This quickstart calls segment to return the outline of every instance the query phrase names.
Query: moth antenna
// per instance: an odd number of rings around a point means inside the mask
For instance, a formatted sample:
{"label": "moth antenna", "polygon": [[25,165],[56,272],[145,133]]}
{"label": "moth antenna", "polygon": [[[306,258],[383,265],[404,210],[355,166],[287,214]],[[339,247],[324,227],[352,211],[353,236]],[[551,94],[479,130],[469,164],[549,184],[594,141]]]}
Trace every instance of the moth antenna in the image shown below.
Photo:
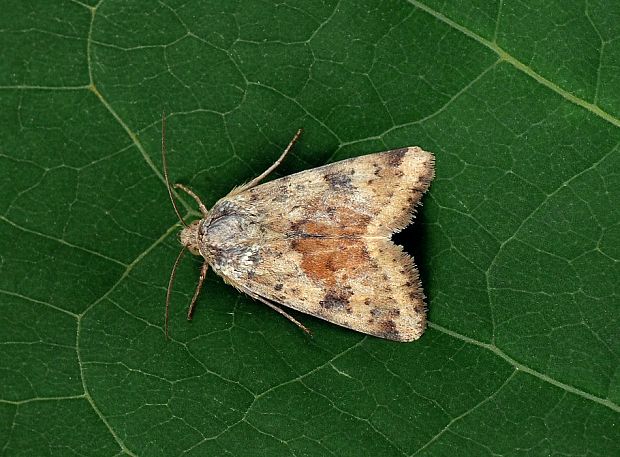
{"label": "moth antenna", "polygon": [[166,122],[166,118],[165,111],[162,111],[162,138],[161,142],[162,156],[163,171],[169,196],[173,206],[174,210],[180,221],[185,227],[189,227],[185,222],[181,216],[175,201],[172,190],[169,180],[168,174],[168,170],[166,158],[166,145],[165,140]]}
{"label": "moth antenna", "polygon": [[179,253],[174,263],[173,268],[171,272],[166,295],[165,320],[165,338],[168,339],[168,331],[169,311],[170,299],[173,285],[176,275],[177,268],[179,264],[185,253],[185,247],[183,247]]}
{"label": "moth antenna", "polygon": [[201,200],[191,189],[186,186],[178,183],[174,185],[174,188],[181,189],[194,199],[198,205],[201,212],[205,218],[208,216],[208,210]]}

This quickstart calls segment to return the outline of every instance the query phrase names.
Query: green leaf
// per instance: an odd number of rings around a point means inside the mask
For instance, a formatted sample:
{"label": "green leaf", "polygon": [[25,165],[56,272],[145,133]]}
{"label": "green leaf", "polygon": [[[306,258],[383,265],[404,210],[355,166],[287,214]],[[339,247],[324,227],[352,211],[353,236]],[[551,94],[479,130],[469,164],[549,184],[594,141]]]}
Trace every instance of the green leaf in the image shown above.
{"label": "green leaf", "polygon": [[[620,223],[620,8],[617,1],[499,1],[395,0],[272,2],[249,0],[134,2],[84,0],[36,3],[8,0],[0,18],[0,286],[0,446],[3,455],[96,456],[254,455],[277,456],[619,455],[620,385],[618,362]],[[166,110],[171,179],[189,184],[210,204],[270,166],[299,126],[305,127],[305,137],[275,175],[289,174],[343,158],[400,146],[419,145],[436,153],[437,175],[415,225],[396,238],[415,256],[428,298],[430,325],[422,339],[405,345],[368,337],[298,313],[294,315],[315,332],[312,340],[277,314],[209,275],[193,323],[183,317],[197,279],[199,260],[183,262],[173,291],[169,342],[163,336],[164,297],[172,263],[179,248],[176,222],[163,182],[160,157],[160,118]],[[194,202],[184,199],[180,209],[190,218],[198,217]]]}

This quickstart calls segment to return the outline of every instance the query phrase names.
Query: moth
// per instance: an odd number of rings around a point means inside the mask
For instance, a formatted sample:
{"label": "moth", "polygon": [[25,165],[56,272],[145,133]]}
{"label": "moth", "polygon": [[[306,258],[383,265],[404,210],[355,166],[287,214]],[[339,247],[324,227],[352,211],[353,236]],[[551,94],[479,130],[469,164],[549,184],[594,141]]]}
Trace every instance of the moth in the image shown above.
{"label": "moth", "polygon": [[434,176],[434,155],[417,147],[408,147],[356,157],[301,172],[260,184],[285,158],[302,133],[300,128],[279,158],[262,174],[245,184],[238,186],[208,209],[191,189],[181,184],[174,185],[196,201],[203,218],[186,225],[176,206],[168,176],[165,148],[165,115],[162,120],[162,160],[167,188],[176,213],[184,226],[180,233],[181,251],[174,264],[166,296],[166,336],[171,291],[178,264],[186,250],[204,258],[197,286],[188,309],[187,319],[192,319],[197,299],[209,267],[236,289],[267,305],[310,334],[308,329],[280,306],[290,308],[366,334],[402,342],[418,339],[424,332],[426,324],[426,309],[418,272],[412,258],[390,240],[392,234],[401,230],[412,221],[415,209]]}

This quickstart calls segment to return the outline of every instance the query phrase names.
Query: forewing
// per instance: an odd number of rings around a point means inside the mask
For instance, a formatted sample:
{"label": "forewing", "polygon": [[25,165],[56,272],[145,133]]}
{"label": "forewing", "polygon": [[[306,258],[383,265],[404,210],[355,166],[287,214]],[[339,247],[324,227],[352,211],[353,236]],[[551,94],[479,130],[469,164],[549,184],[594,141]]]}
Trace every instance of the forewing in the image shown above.
{"label": "forewing", "polygon": [[388,236],[411,223],[415,207],[428,187],[434,175],[434,158],[432,154],[417,147],[410,147],[356,157],[281,178],[261,185],[240,194],[234,195],[229,199],[245,206],[250,206],[258,213],[264,215],[263,223],[274,233],[290,235],[291,231],[302,230],[304,234],[313,233],[332,236]]}

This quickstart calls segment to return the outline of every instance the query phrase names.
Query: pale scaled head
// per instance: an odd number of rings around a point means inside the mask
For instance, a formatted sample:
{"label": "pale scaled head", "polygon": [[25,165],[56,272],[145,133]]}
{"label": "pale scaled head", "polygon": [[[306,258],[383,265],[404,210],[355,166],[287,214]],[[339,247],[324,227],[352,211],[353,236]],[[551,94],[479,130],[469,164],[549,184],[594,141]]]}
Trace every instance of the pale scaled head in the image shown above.
{"label": "pale scaled head", "polygon": [[199,242],[199,232],[200,220],[195,220],[187,226],[183,228],[179,234],[179,238],[182,245],[186,248],[194,255],[200,255]]}

